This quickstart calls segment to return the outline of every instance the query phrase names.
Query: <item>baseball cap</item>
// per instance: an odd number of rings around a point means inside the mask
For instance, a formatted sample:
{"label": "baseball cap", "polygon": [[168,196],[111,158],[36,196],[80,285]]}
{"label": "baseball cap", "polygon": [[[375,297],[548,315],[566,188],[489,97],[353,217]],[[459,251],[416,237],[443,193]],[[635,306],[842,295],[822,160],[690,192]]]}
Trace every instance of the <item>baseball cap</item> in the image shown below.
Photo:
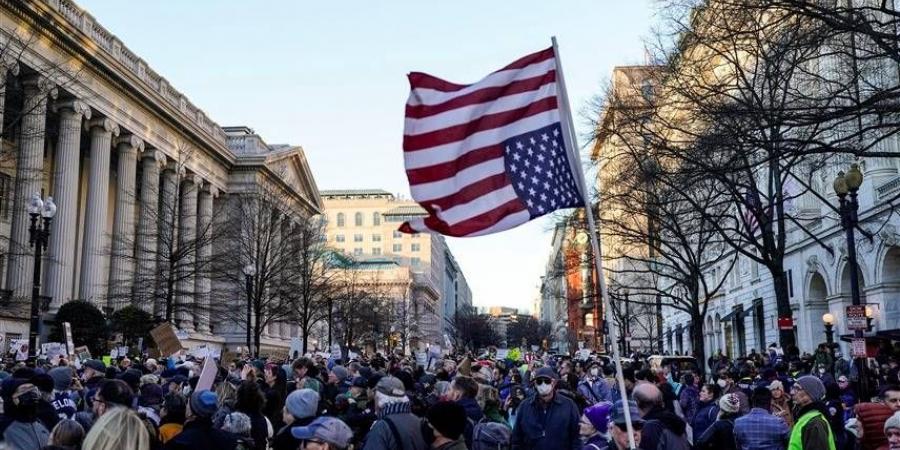
{"label": "baseball cap", "polygon": [[[622,400],[618,400],[614,405],[611,421],[618,425],[625,425],[626,421],[626,417],[623,402]],[[643,424],[644,420],[640,417],[636,401],[630,400],[627,403],[632,424]]]}
{"label": "baseball cap", "polygon": [[406,395],[406,391],[404,385],[399,379],[392,376],[383,376],[377,383],[375,387],[376,391],[388,396],[399,397]]}
{"label": "baseball cap", "polygon": [[300,440],[320,439],[341,449],[347,448],[353,436],[352,430],[343,422],[339,419],[331,417],[321,417],[304,427],[295,427],[291,428],[291,433],[294,438]]}
{"label": "baseball cap", "polygon": [[548,378],[554,380],[560,380],[557,374],[552,368],[548,367],[542,367],[534,372],[532,379],[543,378]]}

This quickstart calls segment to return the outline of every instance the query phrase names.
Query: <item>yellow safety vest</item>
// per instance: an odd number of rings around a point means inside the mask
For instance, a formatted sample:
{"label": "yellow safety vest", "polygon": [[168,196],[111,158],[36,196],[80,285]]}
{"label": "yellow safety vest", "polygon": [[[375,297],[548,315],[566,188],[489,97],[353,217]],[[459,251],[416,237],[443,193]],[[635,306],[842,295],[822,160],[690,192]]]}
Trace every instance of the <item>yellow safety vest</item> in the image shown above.
{"label": "yellow safety vest", "polygon": [[836,450],[835,442],[830,425],[820,411],[813,410],[805,413],[800,418],[795,424],[791,432],[788,448],[788,450],[803,450],[802,437],[803,430],[808,423],[814,418],[819,417],[826,422],[826,426],[828,433],[829,450]]}

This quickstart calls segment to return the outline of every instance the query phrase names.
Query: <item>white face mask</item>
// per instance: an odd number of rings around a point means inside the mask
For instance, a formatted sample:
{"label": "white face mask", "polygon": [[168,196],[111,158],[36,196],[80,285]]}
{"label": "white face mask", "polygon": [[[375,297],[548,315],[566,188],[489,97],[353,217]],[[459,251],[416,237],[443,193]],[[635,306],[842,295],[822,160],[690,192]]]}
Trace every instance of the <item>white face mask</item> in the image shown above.
{"label": "white face mask", "polygon": [[596,368],[591,368],[590,371],[590,375],[593,377],[597,377],[599,373],[599,370]]}
{"label": "white face mask", "polygon": [[819,368],[819,372],[820,374],[824,374],[825,372],[825,368]]}
{"label": "white face mask", "polygon": [[721,379],[717,380],[717,385],[722,388],[725,388],[727,385],[727,383],[725,379],[723,378],[719,378]]}
{"label": "white face mask", "polygon": [[552,385],[550,384],[541,384],[536,386],[537,391],[541,396],[549,394],[552,390]]}

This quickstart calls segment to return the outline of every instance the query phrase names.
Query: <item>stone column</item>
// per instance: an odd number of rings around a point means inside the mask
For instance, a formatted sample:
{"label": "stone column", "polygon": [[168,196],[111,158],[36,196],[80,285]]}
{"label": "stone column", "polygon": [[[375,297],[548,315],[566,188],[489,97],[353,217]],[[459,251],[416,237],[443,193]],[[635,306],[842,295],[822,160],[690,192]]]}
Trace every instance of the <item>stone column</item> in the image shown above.
{"label": "stone column", "polygon": [[45,130],[48,95],[55,96],[55,89],[45,77],[31,76],[21,80],[24,93],[24,101],[21,121],[19,125],[15,188],[9,248],[9,258],[6,287],[12,290],[15,298],[28,298],[32,282],[34,263],[32,253],[29,246],[29,224],[30,218],[27,212],[27,206],[34,193],[40,194],[43,183],[43,159],[45,143]]}
{"label": "stone column", "polygon": [[144,310],[152,314],[158,314],[159,310],[154,308],[156,296],[156,277],[158,232],[157,221],[159,217],[160,180],[160,169],[165,160],[165,156],[159,151],[154,149],[142,152],[141,158],[142,172],[140,202],[140,213],[138,221],[136,240],[136,275],[132,293],[134,301]]}
{"label": "stone column", "polygon": [[91,138],[89,182],[84,227],[84,234],[81,264],[81,273],[79,295],[81,299],[93,302],[99,309],[106,305],[102,302],[103,288],[102,275],[104,256],[106,250],[106,236],[105,229],[107,221],[109,170],[112,139],[119,134],[118,126],[108,118],[100,118],[90,121]]}
{"label": "stone column", "polygon": [[198,191],[203,181],[197,176],[192,174],[183,180],[181,186],[181,197],[179,219],[178,244],[179,252],[176,302],[178,306],[176,316],[179,328],[188,331],[194,331],[194,316],[192,312],[196,299],[195,262],[197,255],[196,239],[197,223],[197,211]]}
{"label": "stone column", "polygon": [[46,294],[52,298],[51,307],[55,310],[64,303],[72,299],[77,222],[79,180],[80,168],[80,142],[83,119],[90,119],[91,109],[84,103],[77,100],[69,100],[54,106],[59,116],[59,133],[55,156],[55,169],[53,187],[53,196],[58,209],[51,228],[49,243],[46,279],[44,283],[46,287]]}
{"label": "stone column", "polygon": [[170,163],[162,173],[162,182],[158,218],[157,262],[158,266],[157,299],[155,306],[156,315],[171,321],[177,309],[174,294],[175,286],[173,285],[174,275],[170,273],[170,268],[172,253],[176,246],[175,241],[178,217],[176,213],[179,201],[178,192],[178,181],[180,177],[180,169],[175,163]]}
{"label": "stone column", "polygon": [[5,103],[6,86],[10,79],[9,75],[18,75],[19,71],[19,66],[17,62],[9,60],[5,58],[0,59],[0,137],[3,133],[3,123]]}
{"label": "stone column", "polygon": [[212,253],[212,235],[213,201],[218,192],[216,188],[207,182],[198,194],[197,241],[198,248],[196,279],[196,304],[195,313],[198,324],[198,332],[205,334],[210,334],[211,304],[210,300],[211,292],[211,282],[209,276],[210,265]]}
{"label": "stone column", "polygon": [[132,304],[135,300],[131,295],[134,278],[134,265],[135,225],[134,220],[137,154],[143,150],[144,144],[141,139],[133,135],[127,135],[119,138],[116,142],[116,147],[118,156],[116,194],[116,201],[114,213],[114,224],[112,238],[108,296],[110,308],[118,309],[128,304]]}

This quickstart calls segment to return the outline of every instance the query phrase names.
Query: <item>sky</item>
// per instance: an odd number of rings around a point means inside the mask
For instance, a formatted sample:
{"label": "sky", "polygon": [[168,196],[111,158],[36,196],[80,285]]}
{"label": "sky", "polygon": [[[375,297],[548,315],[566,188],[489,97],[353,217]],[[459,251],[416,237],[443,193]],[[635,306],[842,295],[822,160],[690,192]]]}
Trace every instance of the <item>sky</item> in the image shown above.
{"label": "sky", "polygon": [[[643,38],[648,35],[653,19],[652,0],[592,0],[491,2],[464,0],[450,2],[402,1],[364,2],[197,0],[126,1],[122,0],[77,0],[80,5],[220,126],[246,125],[254,129],[268,143],[302,145],[319,189],[380,188],[410,198],[402,157],[403,114],[409,86],[405,74],[418,70],[458,83],[470,83],[524,55],[550,46],[550,37],[556,35],[570,99],[575,115],[602,89],[615,66],[643,63]],[[551,219],[543,218],[500,234],[474,238],[448,238],[449,244],[470,285],[476,306],[508,306],[532,310],[550,250]],[[576,115],[576,125],[586,122]]]}

